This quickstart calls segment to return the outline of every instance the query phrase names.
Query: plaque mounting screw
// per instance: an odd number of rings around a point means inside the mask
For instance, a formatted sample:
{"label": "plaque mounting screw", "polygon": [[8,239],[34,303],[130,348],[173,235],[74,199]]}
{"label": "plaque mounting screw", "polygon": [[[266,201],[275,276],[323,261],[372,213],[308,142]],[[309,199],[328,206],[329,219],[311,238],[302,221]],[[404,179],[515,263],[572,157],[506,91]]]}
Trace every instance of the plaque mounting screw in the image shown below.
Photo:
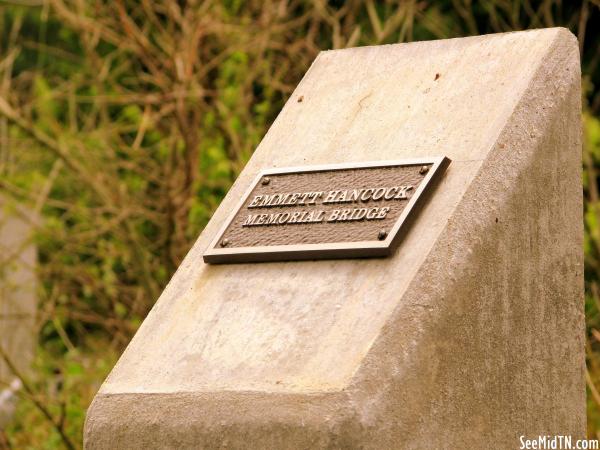
{"label": "plaque mounting screw", "polygon": [[266,177],[265,176],[262,180],[261,184],[264,185],[268,185],[270,182],[271,181],[270,178]]}
{"label": "plaque mounting screw", "polygon": [[424,174],[428,172],[429,170],[429,166],[424,165],[423,167],[422,165],[419,171],[420,174]]}
{"label": "plaque mounting screw", "polygon": [[379,231],[378,235],[378,239],[380,240],[384,240],[387,236],[388,234],[386,230],[383,229]]}
{"label": "plaque mounting screw", "polygon": [[229,239],[226,238],[222,240],[220,244],[222,246],[220,247],[225,247],[229,245],[230,242]]}

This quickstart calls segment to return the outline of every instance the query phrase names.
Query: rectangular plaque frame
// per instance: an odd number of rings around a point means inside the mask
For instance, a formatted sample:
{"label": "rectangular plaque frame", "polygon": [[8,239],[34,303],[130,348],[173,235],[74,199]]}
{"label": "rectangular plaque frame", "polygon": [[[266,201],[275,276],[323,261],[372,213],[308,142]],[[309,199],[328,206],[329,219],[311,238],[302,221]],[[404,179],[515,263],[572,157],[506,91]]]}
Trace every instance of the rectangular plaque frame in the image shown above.
{"label": "rectangular plaque frame", "polygon": [[[378,257],[389,256],[399,245],[411,220],[416,217],[418,208],[422,207],[425,193],[430,193],[451,160],[444,156],[399,160],[350,163],[297,167],[265,169],[261,171],[247,190],[237,206],[224,223],[203,255],[204,262],[213,264],[278,261]],[[219,246],[223,236],[231,224],[263,177],[277,175],[357,169],[394,167],[400,166],[430,166],[422,181],[409,200],[384,240],[368,240],[348,242],[237,247],[228,248]]]}

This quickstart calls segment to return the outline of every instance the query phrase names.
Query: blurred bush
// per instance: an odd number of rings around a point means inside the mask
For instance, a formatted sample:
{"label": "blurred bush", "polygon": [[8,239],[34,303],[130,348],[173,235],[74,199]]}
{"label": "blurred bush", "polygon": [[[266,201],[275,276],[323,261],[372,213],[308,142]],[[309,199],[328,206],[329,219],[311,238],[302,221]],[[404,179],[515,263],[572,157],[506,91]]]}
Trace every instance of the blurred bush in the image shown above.
{"label": "blurred bush", "polygon": [[15,0],[0,4],[0,188],[16,202],[25,203],[43,217],[36,239],[40,255],[39,274],[41,282],[38,356],[34,370],[23,379],[25,386],[14,423],[0,435],[0,446],[37,449],[79,448],[85,411],[97,388],[163,288],[317,53],[322,49],[445,38],[553,26],[568,26],[579,38],[583,67],[585,143],[584,164],[586,250],[586,307],[588,322],[589,435],[596,436],[600,426],[600,356],[600,300],[598,291],[600,256],[600,206],[597,171],[600,166],[600,91],[599,0],[570,1],[552,0],[331,1],[317,0],[243,1]]}

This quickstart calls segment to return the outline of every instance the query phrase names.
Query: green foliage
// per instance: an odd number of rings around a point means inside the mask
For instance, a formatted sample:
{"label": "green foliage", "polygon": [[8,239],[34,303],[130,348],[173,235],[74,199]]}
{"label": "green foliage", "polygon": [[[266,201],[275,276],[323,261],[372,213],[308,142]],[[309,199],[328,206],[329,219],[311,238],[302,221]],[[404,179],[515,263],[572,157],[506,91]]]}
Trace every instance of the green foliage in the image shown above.
{"label": "green foliage", "polygon": [[600,17],[597,2],[468,0],[296,1],[110,1],[46,0],[36,6],[0,5],[0,185],[5,195],[27,205],[42,217],[35,238],[39,250],[40,310],[38,357],[29,378],[31,393],[24,394],[15,419],[5,434],[13,448],[57,448],[80,445],[85,411],[100,384],[250,156],[318,52],[323,49],[453,37],[555,25],[568,26],[580,38],[585,92],[584,181],[585,194],[586,310],[588,324],[589,434],[594,437],[600,427],[600,399],[593,391],[600,381],[600,302],[596,288],[600,271],[600,205],[597,170],[600,166],[600,73],[597,53],[599,28],[590,25]]}
{"label": "green foliage", "polygon": [[[81,427],[85,419],[85,412],[95,394],[115,363],[118,356],[114,348],[106,346],[105,337],[98,338],[94,337],[86,339],[84,352],[70,344],[61,349],[54,349],[52,345],[39,347],[32,372],[33,376],[29,381],[34,391],[33,396],[24,390],[20,392],[23,400],[19,402],[15,415],[19,420],[14,420],[6,431],[11,438],[12,448],[27,450],[51,450],[64,448],[64,441],[54,427],[50,426],[48,420],[33,403],[33,398],[43,404],[52,415],[65,424],[65,432],[75,447],[80,448],[82,443]],[[61,359],[56,359],[58,353]]]}

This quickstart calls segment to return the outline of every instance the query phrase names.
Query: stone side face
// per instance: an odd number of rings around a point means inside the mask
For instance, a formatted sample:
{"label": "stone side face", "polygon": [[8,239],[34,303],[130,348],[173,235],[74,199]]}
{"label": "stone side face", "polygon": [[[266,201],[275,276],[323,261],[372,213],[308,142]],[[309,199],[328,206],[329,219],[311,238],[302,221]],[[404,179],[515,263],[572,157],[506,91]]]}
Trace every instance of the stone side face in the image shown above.
{"label": "stone side face", "polygon": [[[25,373],[32,362],[36,336],[35,319],[37,304],[37,286],[35,274],[36,260],[36,252],[32,240],[32,227],[28,213],[13,209],[0,198],[0,346],[21,373]],[[0,356],[0,428],[10,419],[16,400],[14,392],[20,388],[20,382]]]}
{"label": "stone side face", "polygon": [[[320,129],[290,100],[242,175],[161,298],[89,408],[84,441],[87,449],[140,448],[312,448],[519,448],[519,435],[568,434],[581,438],[585,432],[584,339],[579,59],[576,39],[564,28],[530,32],[326,53],[317,60],[297,90],[309,105],[313,96],[326,96],[334,83],[326,74],[338,74],[347,84],[348,105],[341,99],[341,130]],[[305,151],[314,164],[355,160],[396,159],[446,153],[454,162],[396,253],[390,258],[368,261],[342,261],[198,267],[201,254],[246,183],[272,160],[274,166],[298,165],[279,152],[288,122],[329,141],[320,154],[317,141]],[[427,97],[431,89],[422,78],[405,79],[405,94],[386,108],[378,103],[376,86],[362,79],[353,85],[345,69],[352,59],[359,79],[370,62],[375,79],[396,65],[410,67],[415,74],[436,69],[463,95],[464,105],[445,102],[450,95],[438,90],[434,99]],[[479,61],[497,82],[478,82],[486,74],[451,62],[481,52]],[[173,316],[185,330],[185,313],[204,334],[187,333],[188,340],[200,340],[198,349],[182,338],[179,345]],[[236,278],[254,279],[245,286],[256,294],[249,304]],[[260,288],[270,283],[275,288],[270,299],[262,296]],[[335,154],[336,148],[358,141],[348,154]],[[322,97],[314,111],[325,111],[330,99]],[[489,108],[474,97],[490,95]],[[303,336],[299,330],[307,327],[317,334]],[[310,286],[316,272],[322,284]],[[524,52],[509,65],[511,53]],[[212,317],[207,325],[197,311]],[[351,117],[365,114],[356,126]],[[368,144],[376,153],[361,153]],[[397,112],[409,103],[413,111]],[[299,153],[307,142],[295,144]],[[211,316],[213,305],[221,315]],[[505,61],[499,69],[493,61]]]}

